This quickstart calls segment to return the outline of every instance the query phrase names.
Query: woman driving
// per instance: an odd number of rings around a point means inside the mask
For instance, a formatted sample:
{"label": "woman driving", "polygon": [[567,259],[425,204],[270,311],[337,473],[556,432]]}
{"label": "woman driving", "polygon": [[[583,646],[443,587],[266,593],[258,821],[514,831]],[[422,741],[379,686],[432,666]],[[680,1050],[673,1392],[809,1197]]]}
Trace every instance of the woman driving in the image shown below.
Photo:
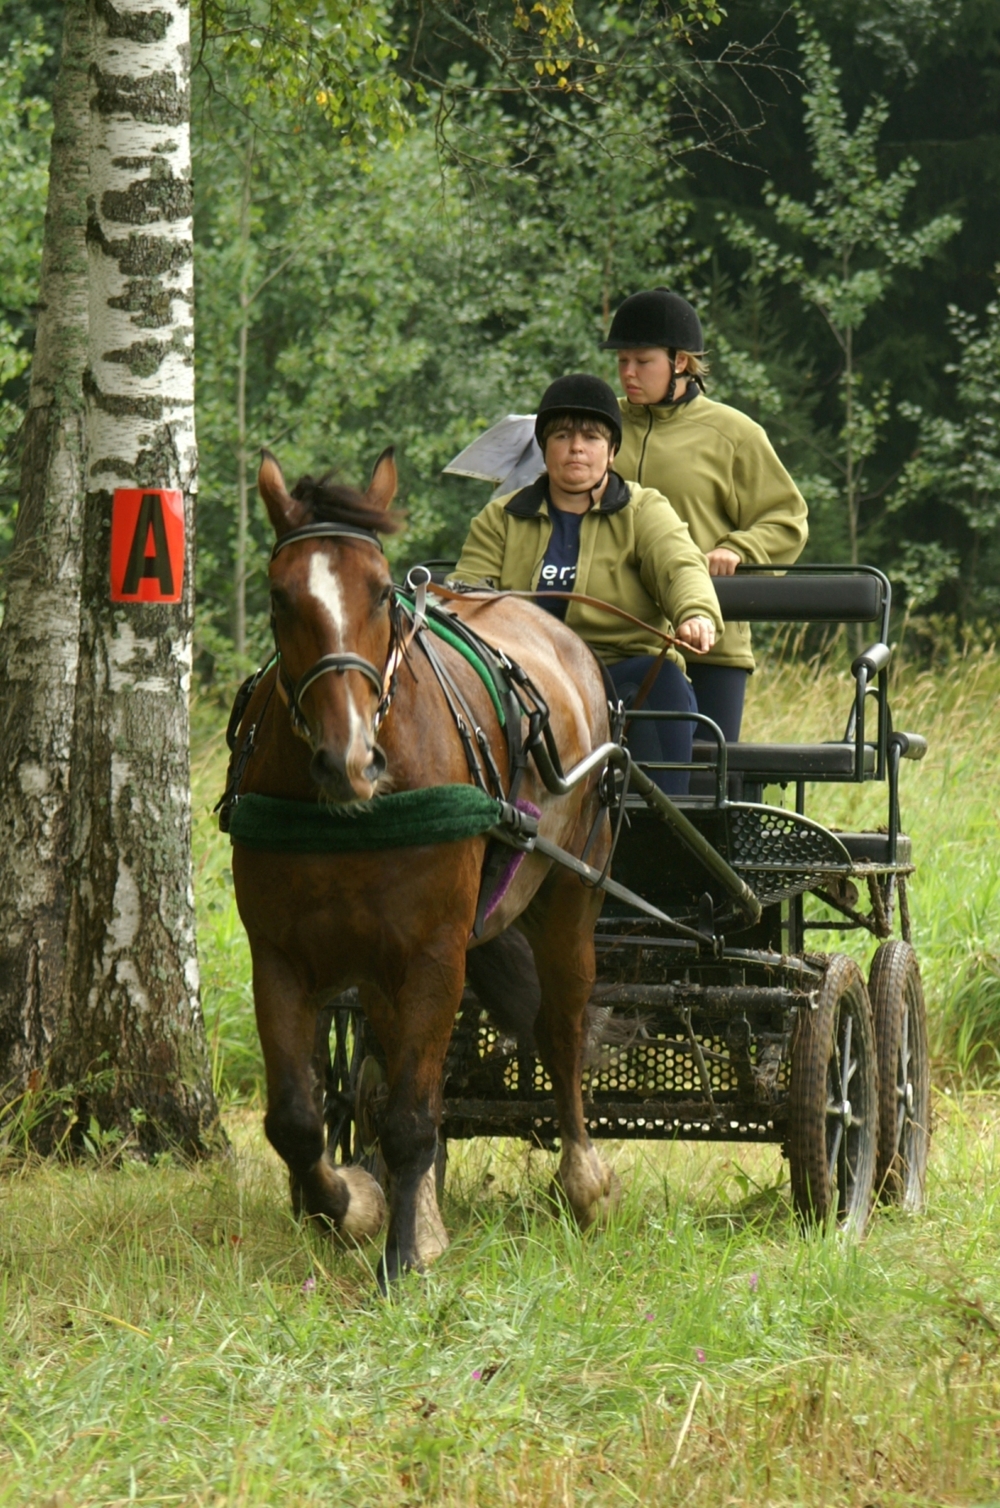
{"label": "woman driving", "polygon": [[[705,558],[666,498],[651,488],[623,481],[611,468],[622,434],[621,412],[612,388],[600,378],[580,373],[558,379],[545,391],[534,426],[547,469],[532,485],[493,500],[474,518],[453,577],[467,584],[486,583],[500,590],[534,590],[540,605],[562,619],[584,639],[607,668],[618,694],[628,706],[661,656],[662,640],[654,630],[674,635],[696,653],[710,650],[723,623]],[[694,722],[680,720],[635,722],[628,739],[638,760],[690,761]],[[686,713],[698,711],[681,653],[669,649],[645,698],[647,710]],[[574,593],[612,603],[651,627],[648,631],[598,607],[552,593]],[[687,792],[687,772],[651,772],[669,795]]]}

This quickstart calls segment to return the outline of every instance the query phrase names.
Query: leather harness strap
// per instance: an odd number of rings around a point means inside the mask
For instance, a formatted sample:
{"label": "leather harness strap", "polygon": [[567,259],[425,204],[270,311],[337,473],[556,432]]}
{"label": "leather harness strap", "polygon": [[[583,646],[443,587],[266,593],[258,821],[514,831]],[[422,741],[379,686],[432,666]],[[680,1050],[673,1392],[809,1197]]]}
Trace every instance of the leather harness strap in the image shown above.
{"label": "leather harness strap", "polygon": [[530,600],[538,604],[541,597],[554,597],[595,607],[608,612],[655,635],[664,642],[665,647],[674,647],[697,654],[705,653],[670,635],[612,603],[580,593],[555,590],[541,592],[528,590],[474,588],[466,590],[455,590],[438,583],[431,583],[429,589],[447,600],[462,601],[493,601],[505,598],[518,598]]}

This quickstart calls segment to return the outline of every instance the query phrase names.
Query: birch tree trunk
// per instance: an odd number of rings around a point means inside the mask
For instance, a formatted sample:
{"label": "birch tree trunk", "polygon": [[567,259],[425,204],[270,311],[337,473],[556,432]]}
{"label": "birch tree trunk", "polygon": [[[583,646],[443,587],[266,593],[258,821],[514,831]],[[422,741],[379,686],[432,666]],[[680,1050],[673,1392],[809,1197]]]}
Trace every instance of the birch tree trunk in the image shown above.
{"label": "birch tree trunk", "polygon": [[[103,1131],[130,1135],[146,1153],[171,1144],[201,1151],[213,1140],[216,1115],[201,1018],[191,870],[188,700],[192,658],[193,576],[191,553],[196,466],[194,422],[192,204],[190,148],[189,9],[183,0],[91,0],[94,18],[89,201],[89,350],[85,380],[88,457],[83,528],[82,611],[72,763],[72,844],[70,863],[69,991],[51,1071],[57,1084],[90,1083],[76,1107],[82,1129],[95,1116]],[[118,488],[177,488],[183,493],[187,555],[180,603],[111,602],[109,590],[110,524],[114,490]]]}
{"label": "birch tree trunk", "polygon": [[62,1012],[65,986],[68,906],[65,867],[69,843],[70,761],[78,656],[81,522],[85,441],[83,379],[87,353],[88,271],[85,239],[89,141],[89,80],[91,29],[87,0],[67,0],[54,117],[37,327],[23,449],[20,504],[13,550],[5,569],[6,597],[0,640],[0,1084],[6,1099],[35,1084],[43,1072]]}

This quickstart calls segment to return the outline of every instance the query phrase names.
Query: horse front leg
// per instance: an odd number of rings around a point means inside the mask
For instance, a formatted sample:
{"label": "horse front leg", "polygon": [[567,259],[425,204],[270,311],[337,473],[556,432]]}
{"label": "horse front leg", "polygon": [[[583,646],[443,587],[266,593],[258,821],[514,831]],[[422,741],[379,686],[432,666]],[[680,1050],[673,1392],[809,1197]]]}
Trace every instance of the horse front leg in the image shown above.
{"label": "horse front leg", "polygon": [[383,1228],[386,1206],[381,1186],[364,1170],[353,1166],[334,1167],[327,1154],[324,1115],[324,1062],[320,1042],[323,1026],[329,1031],[329,1013],[315,1008],[286,958],[268,945],[252,945],[255,1010],[265,1065],[267,1088],[266,1137],[288,1166],[294,1212],[314,1219],[350,1241],[370,1240]]}
{"label": "horse front leg", "polygon": [[555,1186],[568,1204],[581,1230],[604,1220],[620,1199],[620,1186],[614,1173],[600,1158],[587,1133],[582,1098],[583,1059],[586,1037],[586,1012],[596,975],[593,930],[602,898],[599,892],[585,889],[575,877],[556,872],[549,879],[523,920],[534,952],[541,988],[541,1005],[534,1029],[539,1056],[551,1079],[556,1102],[562,1151]]}
{"label": "horse front leg", "polygon": [[450,936],[408,963],[403,981],[392,1003],[369,996],[365,1004],[387,1059],[388,1098],[379,1119],[379,1141],[389,1176],[389,1221],[380,1279],[383,1288],[409,1270],[422,1271],[446,1249],[449,1241],[437,1204],[435,1168],[442,1107],[442,1071],[464,985],[465,969],[465,937]]}

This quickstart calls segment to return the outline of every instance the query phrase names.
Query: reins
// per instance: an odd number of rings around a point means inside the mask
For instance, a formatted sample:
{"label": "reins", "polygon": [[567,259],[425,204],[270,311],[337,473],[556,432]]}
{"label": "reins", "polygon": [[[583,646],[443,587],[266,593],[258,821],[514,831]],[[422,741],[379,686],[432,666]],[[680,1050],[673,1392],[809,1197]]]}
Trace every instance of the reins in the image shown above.
{"label": "reins", "polygon": [[429,589],[448,600],[489,602],[507,598],[529,599],[539,605],[541,599],[552,597],[592,606],[608,612],[656,636],[663,641],[666,648],[673,647],[699,654],[706,652],[698,650],[612,603],[581,593],[556,590],[472,589],[456,590],[439,583],[431,583]]}
{"label": "reins", "polygon": [[656,634],[663,642],[662,648],[647,672],[631,704],[631,710],[638,711],[643,707],[660,671],[669,648],[674,647],[699,655],[707,652],[685,643],[613,604],[586,594],[558,590],[526,591],[510,589],[500,590],[470,590],[458,591],[434,582],[429,589],[449,600],[465,600],[476,599],[486,602],[506,597],[529,599],[540,605],[539,598],[547,596],[585,604],[607,611],[644,630]]}

